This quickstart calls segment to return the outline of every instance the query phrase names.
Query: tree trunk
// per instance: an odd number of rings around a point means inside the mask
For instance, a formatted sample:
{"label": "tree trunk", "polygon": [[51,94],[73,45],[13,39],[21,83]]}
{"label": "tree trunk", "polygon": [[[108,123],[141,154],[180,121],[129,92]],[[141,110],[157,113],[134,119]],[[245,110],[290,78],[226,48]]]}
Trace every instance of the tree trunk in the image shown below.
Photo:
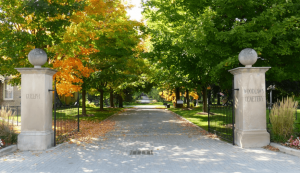
{"label": "tree trunk", "polygon": [[121,95],[119,93],[119,108],[123,108],[123,99]]}
{"label": "tree trunk", "polygon": [[82,89],[82,115],[85,116],[86,114],[86,90],[84,89]]}
{"label": "tree trunk", "polygon": [[203,112],[208,112],[207,101],[207,88],[205,87],[203,87]]}
{"label": "tree trunk", "polygon": [[186,94],[187,104],[187,108],[190,108],[190,104],[189,91],[190,90],[186,89]]}
{"label": "tree trunk", "polygon": [[104,110],[103,106],[104,100],[103,102],[104,92],[102,88],[100,91],[100,111],[103,111]]}
{"label": "tree trunk", "polygon": [[116,100],[116,107],[119,103],[119,95],[117,93]]}
{"label": "tree trunk", "polygon": [[175,107],[177,108],[178,107],[177,102],[177,100],[181,100],[180,99],[179,87],[176,87],[175,90],[176,94],[175,92],[176,98],[175,97],[176,101]]}
{"label": "tree trunk", "polygon": [[220,105],[220,95],[221,94],[217,93],[217,104]]}
{"label": "tree trunk", "polygon": [[114,103],[113,100],[114,102],[113,97],[113,89],[110,89],[110,107],[114,107]]}

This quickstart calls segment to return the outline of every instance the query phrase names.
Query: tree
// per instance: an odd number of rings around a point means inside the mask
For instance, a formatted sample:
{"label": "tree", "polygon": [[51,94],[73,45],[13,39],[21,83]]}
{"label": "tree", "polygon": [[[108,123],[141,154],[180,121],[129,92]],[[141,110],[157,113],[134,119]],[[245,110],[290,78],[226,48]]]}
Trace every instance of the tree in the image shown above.
{"label": "tree", "polygon": [[144,50],[141,44],[144,34],[139,34],[139,28],[143,26],[143,24],[139,22],[134,21],[130,21],[126,15],[125,6],[117,1],[114,1],[113,9],[116,9],[117,13],[112,13],[112,16],[105,18],[105,29],[101,30],[101,34],[96,36],[100,38],[94,41],[95,49],[100,50],[89,55],[92,61],[92,65],[96,70],[92,75],[90,81],[90,86],[96,89],[100,92],[100,110],[103,110],[103,104],[104,92],[110,91],[110,93],[117,92],[122,95],[122,91],[128,82],[133,80],[136,75],[141,74],[141,68],[143,65],[143,60],[139,58],[139,53]]}
{"label": "tree", "polygon": [[[267,74],[267,80],[280,81],[284,79],[297,80],[299,74],[299,70],[292,70],[300,60],[292,57],[297,57],[299,44],[298,40],[299,34],[298,30],[299,20],[299,15],[297,12],[300,6],[298,1],[283,1],[279,0],[263,1],[258,2],[254,1],[236,1],[232,0],[226,1],[221,0],[213,1],[183,0],[169,1],[149,0],[144,5],[145,9],[144,14],[148,22],[148,32],[152,35],[153,51],[148,54],[155,61],[171,62],[188,80],[187,84],[197,86],[203,88],[204,104],[206,99],[206,87],[213,84],[220,86],[222,89],[231,88],[231,83],[232,75],[227,72],[230,69],[241,66],[238,61],[238,55],[241,50],[248,47],[254,48],[263,59],[257,61],[256,66],[272,66],[272,68]],[[163,64],[164,67],[170,67],[169,65]],[[294,61],[286,62],[290,59],[294,59]]]}
{"label": "tree", "polygon": [[[70,25],[69,19],[71,18],[73,14],[79,11],[83,8],[84,4],[82,1],[77,1],[69,0],[65,1],[59,0],[50,1],[42,0],[36,1],[30,0],[26,1],[10,0],[4,0],[0,2],[0,19],[1,23],[0,28],[0,61],[1,65],[0,70],[0,74],[5,75],[15,75],[18,77],[12,82],[19,83],[20,75],[14,68],[19,67],[30,67],[31,65],[26,57],[28,56],[29,51],[35,48],[39,48],[46,49],[54,45],[61,43],[61,34],[66,31],[66,26]],[[51,53],[47,52],[49,57],[51,57]]]}

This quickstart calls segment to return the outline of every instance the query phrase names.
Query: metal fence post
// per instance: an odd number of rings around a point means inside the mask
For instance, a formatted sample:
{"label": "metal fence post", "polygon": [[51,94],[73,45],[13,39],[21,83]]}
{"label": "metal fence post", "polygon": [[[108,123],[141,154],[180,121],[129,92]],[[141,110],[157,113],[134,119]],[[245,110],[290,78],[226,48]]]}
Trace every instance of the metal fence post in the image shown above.
{"label": "metal fence post", "polygon": [[[208,132],[210,132],[210,109],[209,98],[208,98],[210,94],[209,93],[208,91],[207,94],[207,100],[208,114]],[[204,104],[203,103],[203,105],[204,105]]]}
{"label": "metal fence post", "polygon": [[78,119],[78,133],[79,131],[80,126],[79,125],[80,125],[79,120],[80,122],[79,115],[79,105],[80,107],[79,100],[79,90],[78,92],[78,96],[77,100],[78,108],[78,116],[77,114]]}
{"label": "metal fence post", "polygon": [[234,134],[235,120],[235,109],[234,111],[235,107],[235,94],[234,96],[235,92],[234,83],[234,77],[232,80],[232,104],[233,102],[232,107],[232,130],[233,142],[232,140],[233,145],[235,144],[234,141]]}
{"label": "metal fence post", "polygon": [[54,94],[54,146],[56,146],[56,79],[55,77],[55,81],[54,85],[55,83]]}
{"label": "metal fence post", "polygon": [[18,125],[18,106],[17,108],[17,127]]}

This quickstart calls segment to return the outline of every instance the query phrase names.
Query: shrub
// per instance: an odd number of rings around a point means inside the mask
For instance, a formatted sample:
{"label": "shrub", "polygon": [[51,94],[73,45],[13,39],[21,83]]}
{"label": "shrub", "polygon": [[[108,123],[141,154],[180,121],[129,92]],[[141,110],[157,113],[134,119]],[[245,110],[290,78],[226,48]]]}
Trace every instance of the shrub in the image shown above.
{"label": "shrub", "polygon": [[[193,108],[194,106],[194,104],[192,103],[190,103],[190,108]],[[187,104],[183,104],[183,108],[187,108]]]}
{"label": "shrub", "polygon": [[93,108],[97,106],[92,102],[87,102],[86,107],[92,107]]}
{"label": "shrub", "polygon": [[1,143],[4,147],[10,144],[13,144],[17,142],[17,135],[19,135],[15,133],[13,129],[14,123],[13,115],[11,109],[10,109],[7,107],[2,107],[0,111],[0,135]]}
{"label": "shrub", "polygon": [[272,126],[272,131],[276,139],[280,141],[285,140],[293,134],[294,130],[295,113],[297,109],[298,103],[297,101],[293,101],[293,99],[288,97],[284,99],[278,103],[274,104],[270,114],[270,119]]}

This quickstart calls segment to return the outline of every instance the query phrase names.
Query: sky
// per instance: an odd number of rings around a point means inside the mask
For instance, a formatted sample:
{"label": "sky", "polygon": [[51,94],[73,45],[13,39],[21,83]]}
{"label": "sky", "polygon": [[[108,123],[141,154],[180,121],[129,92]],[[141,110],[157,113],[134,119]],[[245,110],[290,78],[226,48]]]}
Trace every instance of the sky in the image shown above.
{"label": "sky", "polygon": [[141,0],[128,0],[129,3],[135,5],[135,7],[130,10],[127,11],[128,15],[129,15],[131,20],[134,20],[141,21],[142,17],[142,13],[141,15],[142,10],[141,5],[142,7],[141,2]]}

